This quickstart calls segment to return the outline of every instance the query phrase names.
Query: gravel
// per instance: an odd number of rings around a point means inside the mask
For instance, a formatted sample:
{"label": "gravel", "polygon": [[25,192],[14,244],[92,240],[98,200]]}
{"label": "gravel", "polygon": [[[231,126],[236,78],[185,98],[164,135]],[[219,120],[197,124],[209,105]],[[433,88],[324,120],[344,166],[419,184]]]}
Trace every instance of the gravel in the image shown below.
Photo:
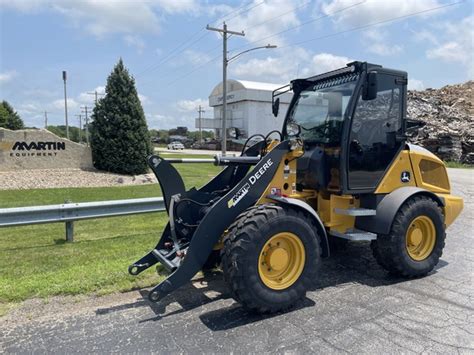
{"label": "gravel", "polygon": [[132,185],[139,185],[153,183],[157,183],[156,177],[152,174],[146,174],[134,176],[124,175],[111,173],[95,170],[67,169],[37,169],[33,170],[28,170],[0,172],[0,190],[19,189],[63,188],[86,187],[102,187]]}

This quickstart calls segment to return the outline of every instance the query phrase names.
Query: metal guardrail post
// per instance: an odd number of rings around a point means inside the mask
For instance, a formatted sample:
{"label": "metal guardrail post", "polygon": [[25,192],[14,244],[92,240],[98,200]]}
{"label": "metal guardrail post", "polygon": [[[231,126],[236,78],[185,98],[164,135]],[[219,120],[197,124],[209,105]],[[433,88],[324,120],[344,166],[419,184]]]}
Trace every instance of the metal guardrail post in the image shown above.
{"label": "metal guardrail post", "polygon": [[68,242],[73,242],[74,228],[74,222],[72,221],[67,221],[69,222],[65,222],[66,240]]}
{"label": "metal guardrail post", "polygon": [[[66,242],[73,242],[74,240],[74,222],[72,221],[66,221],[65,224]],[[68,199],[64,201],[65,206],[67,204],[73,203],[71,202],[73,201]]]}

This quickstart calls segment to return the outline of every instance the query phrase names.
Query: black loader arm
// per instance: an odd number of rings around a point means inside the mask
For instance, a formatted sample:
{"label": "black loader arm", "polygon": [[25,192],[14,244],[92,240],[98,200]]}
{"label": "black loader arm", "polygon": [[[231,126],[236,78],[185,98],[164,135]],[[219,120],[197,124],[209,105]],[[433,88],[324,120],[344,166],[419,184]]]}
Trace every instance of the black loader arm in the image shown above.
{"label": "black loader arm", "polygon": [[200,222],[183,257],[180,265],[169,277],[150,291],[149,299],[156,302],[187,282],[200,270],[211,252],[213,247],[228,227],[236,218],[241,213],[248,208],[254,205],[262,195],[273,178],[282,159],[289,149],[289,141],[284,141],[277,145],[273,150],[263,157],[250,173],[247,174],[239,183],[212,206]]}

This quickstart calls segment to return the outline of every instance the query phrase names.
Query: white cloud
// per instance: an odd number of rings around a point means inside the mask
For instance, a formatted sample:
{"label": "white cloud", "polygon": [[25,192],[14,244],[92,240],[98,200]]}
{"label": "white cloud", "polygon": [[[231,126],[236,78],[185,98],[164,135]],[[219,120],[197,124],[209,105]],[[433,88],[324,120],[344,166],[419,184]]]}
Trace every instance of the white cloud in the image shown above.
{"label": "white cloud", "polygon": [[309,52],[302,48],[295,48],[290,52],[286,52],[278,57],[269,57],[262,59],[255,58],[231,67],[231,74],[243,80],[248,80],[263,81],[275,83],[286,83],[297,77],[306,77],[318,74],[346,66],[346,64],[354,60],[347,57],[334,55],[329,53],[320,53],[312,56]]}
{"label": "white cloud", "polygon": [[311,66],[312,64],[311,71],[312,74],[318,74],[344,67],[345,67],[347,63],[354,61],[344,56],[339,56],[327,53],[319,53],[321,54],[314,55],[312,59]]}
{"label": "white cloud", "polygon": [[185,60],[185,61],[194,65],[200,65],[210,60],[212,58],[206,53],[190,49],[188,49],[184,51],[182,56],[179,57]]}
{"label": "white cloud", "polygon": [[205,111],[209,111],[211,110],[208,105],[208,100],[203,100],[205,99],[197,98],[199,99],[191,100],[181,100],[176,103],[176,108],[181,112],[196,112],[199,106],[201,106]]}
{"label": "white cloud", "polygon": [[253,58],[246,61],[240,59],[238,63],[230,66],[230,75],[243,80],[248,80],[263,81],[275,83],[285,83],[294,78],[299,74],[299,76],[303,76],[307,74],[305,68],[311,59],[311,55],[305,49],[296,47],[289,51],[280,52],[280,56],[269,56],[263,59]]}
{"label": "white cloud", "polygon": [[425,86],[423,82],[414,78],[409,78],[408,81],[408,90],[413,90],[420,91],[425,89]]}
{"label": "white cloud", "polygon": [[95,101],[95,92],[99,93],[98,94],[98,98],[100,99],[105,93],[105,87],[103,86],[98,86],[94,89],[92,89],[85,92],[80,93],[77,97],[77,101],[81,104],[87,104],[89,105]]}
{"label": "white cloud", "polygon": [[130,34],[143,33],[157,33],[160,28],[160,24],[162,20],[160,15],[164,13],[173,14],[185,12],[189,12],[200,9],[197,0],[139,0],[135,1],[115,0],[100,1],[92,0],[22,0],[18,1],[4,0],[0,0],[0,6],[23,12],[46,11],[52,10],[67,17],[72,24],[98,37],[102,37],[112,33]]}
{"label": "white cloud", "polygon": [[363,34],[364,39],[363,42],[366,46],[367,51],[381,56],[389,56],[397,54],[403,51],[402,46],[393,44],[392,45],[388,39],[388,33],[380,28],[376,28],[365,31]]}
{"label": "white cloud", "polygon": [[[361,26],[367,24],[407,15],[437,7],[442,5],[438,0],[391,0],[389,1],[369,0],[358,6],[342,11],[341,10],[359,2],[352,0],[333,0],[321,2],[321,11],[326,14],[332,15],[333,22],[339,26],[344,28]],[[439,11],[429,13],[421,14],[419,16],[432,16],[441,12]]]}
{"label": "white cloud", "polygon": [[[308,1],[298,0],[282,0],[266,1],[262,3],[262,0],[254,0],[247,8],[253,7],[250,11],[246,11],[239,15],[233,14],[228,21],[229,28],[235,31],[245,31],[245,40],[252,42],[271,36],[272,37],[264,40],[264,45],[268,43],[282,45],[284,41],[282,36],[272,36],[274,34],[300,24],[300,20],[298,18],[297,11],[291,11],[295,9],[302,11],[304,9],[304,5]],[[229,9],[223,10],[228,13]]]}
{"label": "white cloud", "polygon": [[145,47],[146,47],[145,42],[142,38],[136,35],[130,35],[130,34],[124,36],[124,40],[127,45],[131,47],[135,47],[140,54],[142,53]]}
{"label": "white cloud", "polygon": [[171,14],[176,13],[189,12],[194,10],[195,11],[199,10],[199,4],[194,0],[155,0],[156,3],[166,12]]}
{"label": "white cloud", "polygon": [[149,104],[151,102],[149,98],[146,96],[139,93],[138,94],[139,100],[140,100],[142,105],[145,104]]}
{"label": "white cloud", "polygon": [[[56,99],[58,100],[54,100],[53,102],[49,104],[49,108],[55,110],[59,110],[63,109],[64,111],[64,99]],[[80,107],[80,103],[76,101],[76,100],[72,98],[68,98],[67,101],[68,113],[70,109],[71,110],[75,110],[79,108]]]}
{"label": "white cloud", "polygon": [[195,121],[194,117],[188,116],[176,116],[172,115],[152,114],[146,114],[147,121],[149,128],[158,129],[168,129],[175,128],[179,126],[185,126],[192,130],[195,130],[194,125],[195,125]]}
{"label": "white cloud", "polygon": [[429,59],[439,59],[445,62],[454,63],[460,63],[465,67],[470,78],[474,77],[473,50],[474,27],[472,25],[474,20],[474,16],[468,16],[461,21],[454,23],[447,22],[441,25],[438,32],[441,39],[438,40],[434,48],[428,50],[426,54]]}
{"label": "white cloud", "polygon": [[16,76],[17,76],[17,72],[13,70],[9,71],[8,71],[0,73],[0,83],[4,84],[10,81]]}

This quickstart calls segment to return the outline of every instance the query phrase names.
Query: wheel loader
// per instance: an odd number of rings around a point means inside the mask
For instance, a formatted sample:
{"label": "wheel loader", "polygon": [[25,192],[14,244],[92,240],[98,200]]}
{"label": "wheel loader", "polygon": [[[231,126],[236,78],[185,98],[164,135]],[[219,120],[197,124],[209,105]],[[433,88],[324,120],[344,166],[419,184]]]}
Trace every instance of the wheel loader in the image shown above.
{"label": "wheel loader", "polygon": [[[369,241],[375,260],[390,273],[407,278],[421,277],[433,270],[442,254],[446,236],[445,230],[457,218],[463,207],[463,200],[451,194],[446,167],[441,160],[424,148],[407,143],[408,134],[420,127],[420,122],[406,118],[407,94],[407,73],[364,62],[352,62],[343,68],[304,79],[298,79],[272,92],[272,112],[277,117],[279,109],[279,95],[291,91],[293,96],[285,117],[282,130],[249,137],[240,156],[217,156],[213,159],[164,159],[159,156],[149,156],[148,161],[161,186],[169,220],[157,245],[149,253],[129,267],[129,272],[134,276],[160,262],[171,274],[149,292],[149,300],[156,302],[186,283],[200,270],[220,262],[225,280],[234,299],[247,309],[262,313],[276,312],[290,308],[317,284],[322,258],[329,257],[332,247],[340,241]],[[187,190],[173,163],[210,163],[224,167],[221,172],[201,188]]]}

